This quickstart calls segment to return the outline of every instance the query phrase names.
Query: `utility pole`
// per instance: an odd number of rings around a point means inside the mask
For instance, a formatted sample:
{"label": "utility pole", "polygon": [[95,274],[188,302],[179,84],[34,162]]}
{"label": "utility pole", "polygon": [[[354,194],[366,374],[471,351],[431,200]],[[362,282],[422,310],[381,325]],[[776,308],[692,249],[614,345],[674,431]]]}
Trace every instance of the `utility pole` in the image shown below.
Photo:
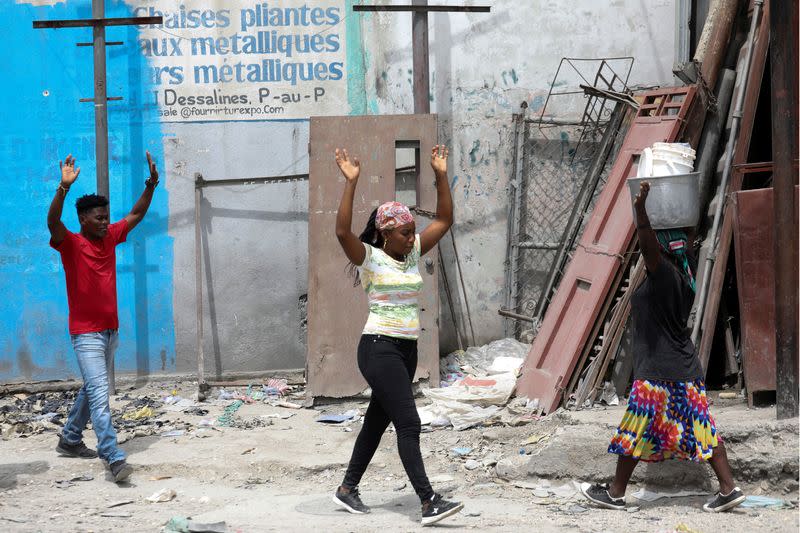
{"label": "utility pole", "polygon": [[[109,189],[108,136],[108,124],[107,101],[122,100],[122,97],[107,97],[106,46],[122,45],[122,42],[106,42],[105,27],[114,26],[163,24],[163,17],[139,17],[105,18],[105,0],[92,0],[92,19],[76,19],[33,21],[33,29],[51,29],[85,27],[91,27],[93,31],[93,39],[91,43],[81,42],[77,43],[78,47],[93,46],[93,60],[94,94],[93,98],[81,98],[79,102],[93,102],[95,113],[95,139],[97,194],[104,196],[110,200]],[[115,394],[115,376],[113,359],[108,370],[109,394]]]}
{"label": "utility pole", "polygon": [[93,46],[94,84],[94,98],[81,98],[79,102],[93,102],[95,110],[95,138],[97,193],[109,198],[108,141],[108,133],[107,102],[113,100],[121,100],[123,97],[107,97],[106,61],[106,46],[122,45],[122,42],[106,42],[105,29],[110,26],[163,24],[162,16],[149,17],[105,18],[105,0],[92,0],[92,19],[76,19],[33,21],[33,29],[51,29],[85,27],[91,27],[93,31],[93,39],[91,43],[80,42],[76,45],[80,47]]}
{"label": "utility pole", "polygon": [[428,28],[428,12],[474,12],[487,13],[491,10],[490,6],[429,6],[427,0],[413,0],[411,5],[353,5],[353,12],[412,12],[413,88],[415,114],[430,114],[430,82]]}

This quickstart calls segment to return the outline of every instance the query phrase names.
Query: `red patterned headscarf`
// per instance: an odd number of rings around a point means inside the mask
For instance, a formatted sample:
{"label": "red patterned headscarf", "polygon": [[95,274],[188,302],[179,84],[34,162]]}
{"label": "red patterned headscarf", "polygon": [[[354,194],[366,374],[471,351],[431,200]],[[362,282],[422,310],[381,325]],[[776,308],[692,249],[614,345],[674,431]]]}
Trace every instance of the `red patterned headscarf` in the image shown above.
{"label": "red patterned headscarf", "polygon": [[378,230],[390,229],[407,224],[412,223],[414,219],[408,207],[401,203],[393,201],[382,204],[378,207],[376,215],[376,226]]}

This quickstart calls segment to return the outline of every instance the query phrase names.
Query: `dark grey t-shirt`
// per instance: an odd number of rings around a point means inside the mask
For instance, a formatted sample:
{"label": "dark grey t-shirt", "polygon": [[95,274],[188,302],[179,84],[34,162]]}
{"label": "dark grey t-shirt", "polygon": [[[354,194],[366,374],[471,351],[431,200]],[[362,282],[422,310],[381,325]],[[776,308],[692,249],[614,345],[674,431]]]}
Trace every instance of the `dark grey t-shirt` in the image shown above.
{"label": "dark grey t-shirt", "polygon": [[669,260],[663,258],[655,272],[648,272],[645,280],[632,297],[632,317],[634,364],[634,379],[645,379],[671,381],[690,381],[704,377],[701,365],[690,337],[687,321],[694,299],[694,293],[686,280]]}

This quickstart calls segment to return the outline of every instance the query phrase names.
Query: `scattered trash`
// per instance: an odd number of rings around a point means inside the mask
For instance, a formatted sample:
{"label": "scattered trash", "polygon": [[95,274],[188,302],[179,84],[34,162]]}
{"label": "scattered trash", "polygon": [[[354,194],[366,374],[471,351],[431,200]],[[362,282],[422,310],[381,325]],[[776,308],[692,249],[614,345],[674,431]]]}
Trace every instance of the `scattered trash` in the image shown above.
{"label": "scattered trash", "polygon": [[270,413],[272,414],[260,415],[261,418],[272,419],[287,419],[293,417],[297,413]]}
{"label": "scattered trash", "polygon": [[232,425],[234,415],[244,403],[242,400],[236,400],[225,408],[224,412],[217,420],[218,424],[224,427],[228,427]]}
{"label": "scattered trash", "polygon": [[473,448],[465,447],[455,447],[451,449],[451,451],[455,456],[465,456],[470,454],[473,450]]}
{"label": "scattered trash", "polygon": [[273,406],[288,408],[293,409],[302,409],[303,407],[302,405],[295,403],[283,400],[278,400],[276,401],[269,401],[268,403]]}
{"label": "scattered trash", "polygon": [[740,506],[744,508],[761,508],[776,509],[789,508],[793,507],[789,502],[780,499],[764,496],[747,496],[745,501]]}
{"label": "scattered trash", "polygon": [[603,383],[603,388],[600,393],[598,400],[606,405],[611,406],[617,406],[620,402],[614,384],[608,381]]}
{"label": "scattered trash", "polygon": [[690,527],[683,523],[679,523],[676,527],[674,531],[676,533],[702,533],[698,530],[697,530],[690,528]]}
{"label": "scattered trash", "polygon": [[564,511],[571,514],[575,514],[585,512],[589,511],[588,510],[587,508],[582,506],[578,504],[571,504],[564,509]]}
{"label": "scattered trash", "polygon": [[635,498],[642,501],[652,502],[662,498],[675,498],[695,496],[709,496],[708,492],[687,490],[676,492],[658,492],[652,491],[642,488],[631,494]]}
{"label": "scattered trash", "polygon": [[510,372],[517,373],[524,362],[524,357],[516,357],[498,356],[487,369],[488,372],[493,374]]}
{"label": "scattered trash", "polygon": [[174,490],[165,488],[155,493],[145,500],[151,503],[161,503],[168,502],[175,498],[177,494]]}
{"label": "scattered trash", "polygon": [[535,434],[520,443],[523,446],[531,445],[536,444],[550,437],[550,434]]}
{"label": "scattered trash", "polygon": [[341,414],[335,414],[323,415],[317,418],[316,421],[322,423],[333,424],[337,424],[345,422],[353,419],[360,414],[358,410],[350,410],[346,412]]}
{"label": "scattered trash", "polygon": [[82,475],[73,477],[73,478],[62,480],[58,480],[53,483],[56,488],[68,488],[74,485],[75,482],[87,481],[91,481],[95,478],[90,474],[84,474]]}
{"label": "scattered trash", "polygon": [[405,482],[401,482],[401,483],[395,486],[393,490],[396,491],[401,491],[405,489],[407,487],[407,483]]}
{"label": "scattered trash", "polygon": [[[513,368],[517,361],[511,360],[518,359],[518,365],[514,371],[519,368],[530,350],[530,345],[519,342],[512,338],[507,338],[494,341],[481,347],[469,347],[460,358],[462,365],[462,370],[474,375],[509,372],[506,368]],[[493,365],[496,370],[492,371]]]}
{"label": "scattered trash", "polygon": [[145,406],[135,411],[128,412],[122,415],[123,420],[135,421],[153,417],[155,416],[155,412],[150,406]]}
{"label": "scattered trash", "polygon": [[524,425],[539,419],[541,414],[539,399],[537,398],[531,400],[526,397],[518,397],[511,401],[506,407],[501,416],[501,422],[506,425],[514,427]]}
{"label": "scattered trash", "polygon": [[177,437],[185,435],[186,431],[184,430],[171,430],[173,431],[168,431],[160,434],[161,437]]}
{"label": "scattered trash", "polygon": [[[165,399],[165,405],[164,410],[172,412],[184,412],[191,409],[200,407],[198,403],[192,400],[188,399],[184,399],[177,396],[172,396]],[[166,400],[171,400],[168,404]]]}
{"label": "scattered trash", "polygon": [[428,479],[432,483],[446,483],[454,481],[454,479],[452,476],[445,474],[440,474],[432,476]]}
{"label": "scattered trash", "polygon": [[738,394],[734,392],[722,392],[718,395],[720,399],[736,399],[738,396]]}
{"label": "scattered trash", "polygon": [[158,481],[163,480],[172,479],[172,476],[164,475],[160,475],[162,476],[153,476],[149,478],[152,481]]}
{"label": "scattered trash", "polygon": [[417,409],[422,423],[437,427],[452,425],[457,430],[463,430],[483,424],[488,424],[496,418],[500,411],[500,407],[496,406],[483,407],[456,401],[433,400],[433,404]]}
{"label": "scattered trash", "polygon": [[249,454],[255,451],[256,449],[254,446],[253,448],[249,448],[240,453],[243,455]]}
{"label": "scattered trash", "polygon": [[131,518],[132,514],[131,513],[123,512],[103,512],[98,515],[102,517],[121,518]]}
{"label": "scattered trash", "polygon": [[166,524],[163,531],[166,533],[227,533],[227,528],[226,522],[206,523],[201,523],[186,517],[177,516],[170,519]]}
{"label": "scattered trash", "polygon": [[227,391],[224,389],[220,389],[218,393],[218,400],[233,400],[237,399],[240,395],[239,393],[232,391]]}
{"label": "scattered trash", "polygon": [[134,500],[122,500],[114,502],[113,502],[106,507],[110,508],[113,508],[122,506],[135,503]]}
{"label": "scattered trash", "polygon": [[514,487],[526,489],[537,489],[538,485],[538,483],[527,481],[513,481],[512,484]]}
{"label": "scattered trash", "polygon": [[480,517],[482,513],[477,511],[469,511],[464,514],[464,515],[468,517]]}
{"label": "scattered trash", "polygon": [[553,487],[549,489],[552,494],[556,497],[564,499],[568,499],[577,496],[580,492],[580,483],[574,482],[569,482],[557,487]]}

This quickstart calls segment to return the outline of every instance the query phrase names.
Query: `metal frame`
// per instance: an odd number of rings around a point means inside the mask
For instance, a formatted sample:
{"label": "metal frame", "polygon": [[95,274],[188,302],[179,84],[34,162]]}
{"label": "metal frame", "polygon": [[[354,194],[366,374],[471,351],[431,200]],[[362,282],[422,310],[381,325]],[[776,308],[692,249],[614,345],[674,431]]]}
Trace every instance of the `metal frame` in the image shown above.
{"label": "metal frame", "polygon": [[202,206],[202,189],[209,187],[245,185],[255,185],[273,183],[283,183],[308,180],[308,174],[300,174],[284,176],[206,180],[199,171],[195,176],[194,212],[195,242],[196,322],[197,362],[198,400],[203,401],[210,386],[205,377],[205,366],[204,355],[203,300],[202,279],[203,275],[202,256],[201,210]]}
{"label": "metal frame", "polygon": [[[583,219],[590,205],[604,168],[607,159],[625,115],[625,105],[638,110],[639,103],[629,94],[627,84],[635,59],[630,56],[603,58],[562,58],[552,82],[550,90],[538,118],[526,118],[527,105],[523,105],[521,111],[513,116],[514,128],[514,141],[511,185],[510,189],[506,260],[506,290],[505,307],[498,310],[499,315],[514,320],[540,324],[567,254],[573,247]],[[603,130],[600,148],[593,158],[591,165],[577,198],[560,242],[535,242],[518,240],[523,222],[521,212],[527,179],[526,170],[530,155],[525,148],[525,142],[530,137],[530,124],[535,124],[546,139],[545,129],[566,126],[584,126],[572,156],[573,160],[581,144],[588,137],[595,137]],[[534,317],[521,314],[519,307],[519,255],[521,249],[559,250],[547,276],[548,281],[540,295]],[[580,121],[545,118],[547,107],[553,97],[584,93],[588,98]],[[579,84],[580,90],[554,91],[566,63],[585,83]],[[598,62],[597,70],[592,81],[585,76],[577,63]],[[618,73],[609,62],[614,61],[629,61],[626,72]],[[607,99],[617,103],[611,111],[606,108]],[[510,328],[506,320],[505,334],[510,335]]]}
{"label": "metal frame", "polygon": [[[545,117],[549,103],[553,97],[581,94],[585,94],[589,97],[584,108],[581,120],[578,124],[586,126],[575,148],[576,153],[581,143],[587,135],[587,130],[592,137],[603,127],[611,112],[606,106],[607,95],[588,90],[586,88],[597,88],[623,95],[628,89],[628,83],[635,59],[631,56],[602,58],[574,58],[566,57],[562,58],[552,81],[550,90],[541,111],[537,121],[543,134],[544,125],[549,124]],[[565,64],[585,82],[579,85],[580,90],[554,91]],[[588,79],[578,66],[578,63],[599,62],[593,81]],[[611,64],[612,61],[629,61],[626,72],[618,73]]]}

